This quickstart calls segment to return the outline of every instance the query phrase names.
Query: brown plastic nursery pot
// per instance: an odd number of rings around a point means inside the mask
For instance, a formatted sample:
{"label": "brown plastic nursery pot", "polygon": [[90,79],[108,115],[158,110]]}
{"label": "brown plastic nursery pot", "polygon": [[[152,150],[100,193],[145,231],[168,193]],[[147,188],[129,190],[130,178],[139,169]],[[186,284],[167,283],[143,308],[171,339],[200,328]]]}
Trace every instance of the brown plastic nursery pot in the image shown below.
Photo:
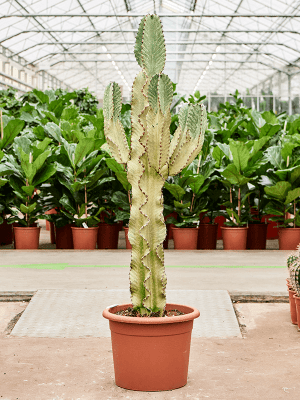
{"label": "brown plastic nursery pot", "polygon": [[198,230],[198,234],[197,249],[216,249],[217,239],[218,228],[218,224],[214,223],[213,224],[205,223],[200,223]]}
{"label": "brown plastic nursery pot", "polygon": [[179,250],[196,250],[197,248],[198,232],[198,228],[179,228],[173,227],[172,229],[173,231],[174,249]]}
{"label": "brown plastic nursery pot", "polygon": [[128,236],[128,232],[129,228],[127,227],[122,228],[124,229],[125,233],[126,249],[132,249],[132,247],[129,241]]}
{"label": "brown plastic nursery pot", "polygon": [[294,297],[296,294],[296,293],[290,286],[288,289],[289,296],[289,300],[290,310],[291,320],[292,324],[298,325],[297,324],[297,316],[296,305]]}
{"label": "brown plastic nursery pot", "polygon": [[278,228],[279,246],[279,250],[296,250],[296,249],[300,242],[300,228]]}
{"label": "brown plastic nursery pot", "polygon": [[13,238],[13,233],[12,224],[8,224],[7,222],[8,221],[4,219],[2,224],[0,226],[0,245],[7,245],[12,244]]}
{"label": "brown plastic nursery pot", "polygon": [[120,228],[120,224],[115,224],[99,223],[98,226],[99,226],[98,239],[97,238],[98,249],[117,249],[118,247],[118,240]]}
{"label": "brown plastic nursery pot", "polygon": [[296,306],[297,320],[298,330],[300,330],[300,297],[298,297],[296,293],[295,295],[294,293],[293,298],[295,301]]}
{"label": "brown plastic nursery pot", "polygon": [[72,224],[68,224],[62,227],[55,227],[56,245],[56,249],[73,249],[73,244],[72,229],[71,231]]}
{"label": "brown plastic nursery pot", "polygon": [[176,309],[185,313],[185,315],[170,317],[131,317],[116,315],[115,312],[132,307],[131,303],[113,306],[103,311],[103,316],[109,320],[111,336],[115,375],[115,383],[119,386],[126,389],[144,391],[156,391],[171,390],[184,386],[187,382],[188,369],[191,335],[194,319],[199,317],[200,313],[197,309],[183,305],[171,304],[166,305],[167,310]]}
{"label": "brown plastic nursery pot", "polygon": [[246,249],[247,239],[247,235],[248,227],[221,227],[222,231],[223,241],[223,246],[224,250],[244,250]]}
{"label": "brown plastic nursery pot", "polygon": [[246,248],[248,249],[259,250],[266,249],[267,231],[268,225],[264,223],[253,223],[248,225],[247,240],[247,244]]}
{"label": "brown plastic nursery pot", "polygon": [[34,227],[25,227],[15,226],[14,229],[14,235],[15,249],[38,249],[39,245],[40,227],[32,226]]}
{"label": "brown plastic nursery pot", "polygon": [[73,244],[74,249],[87,250],[92,250],[96,248],[98,229],[98,227],[91,227],[87,228],[77,227],[71,227],[72,232]]}

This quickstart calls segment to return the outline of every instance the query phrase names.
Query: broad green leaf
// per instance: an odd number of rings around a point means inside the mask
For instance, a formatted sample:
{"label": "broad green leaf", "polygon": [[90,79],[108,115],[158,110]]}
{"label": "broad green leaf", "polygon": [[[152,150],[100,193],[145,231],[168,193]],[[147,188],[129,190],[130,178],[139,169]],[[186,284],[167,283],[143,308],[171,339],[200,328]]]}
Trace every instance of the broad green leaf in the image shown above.
{"label": "broad green leaf", "polygon": [[0,187],[5,185],[8,181],[8,180],[4,178],[0,178]]}
{"label": "broad green leaf", "polygon": [[265,187],[264,189],[266,194],[269,196],[273,197],[278,200],[284,202],[288,193],[289,192],[291,188],[291,184],[289,182],[283,181],[279,181],[281,182],[277,182],[276,185],[269,187]]}
{"label": "broad green leaf", "polygon": [[49,104],[49,98],[47,94],[46,94],[42,91],[36,90],[38,89],[33,89],[33,92],[34,94],[37,98],[42,104]]}
{"label": "broad green leaf", "polygon": [[297,143],[286,142],[283,146],[281,150],[281,154],[283,159],[287,162],[287,157],[292,157],[293,151],[295,148],[300,146],[300,143],[297,144]]}
{"label": "broad green leaf", "polygon": [[222,164],[222,160],[224,156],[224,152],[221,150],[219,146],[215,146],[213,149],[212,153],[212,157],[216,160],[216,168],[220,168],[221,164]]}
{"label": "broad green leaf", "polygon": [[239,172],[234,164],[229,164],[224,170],[220,172],[222,176],[226,179],[233,185],[241,186],[247,183],[251,180],[251,178],[247,178],[239,173]]}
{"label": "broad green leaf", "polygon": [[250,149],[250,154],[251,158],[267,143],[270,139],[271,138],[267,136],[253,141],[250,141],[253,143]]}
{"label": "broad green leaf", "polygon": [[285,203],[286,204],[293,202],[295,200],[300,197],[300,188],[296,188],[296,189],[289,191],[286,198]]}
{"label": "broad green leaf", "polygon": [[127,177],[127,173],[125,172],[117,172],[115,173],[117,178],[123,186],[126,191],[130,190],[131,189],[131,185],[128,181]]}
{"label": "broad green leaf", "polygon": [[93,148],[93,144],[94,146],[93,140],[88,138],[86,138],[80,140],[76,147],[75,154],[74,164],[77,165]]}
{"label": "broad green leaf", "polygon": [[37,203],[36,202],[31,205],[27,206],[23,204],[20,205],[20,211],[24,214],[31,214],[35,209],[37,205]]}
{"label": "broad green leaf", "polygon": [[261,128],[260,133],[260,138],[264,136],[269,136],[271,137],[275,135],[281,128],[281,126],[279,124],[275,125],[267,123]]}
{"label": "broad green leaf", "polygon": [[55,174],[56,170],[55,166],[53,165],[47,165],[37,173],[33,182],[33,183],[35,186],[36,187],[41,184],[47,182],[47,181],[51,176]]}
{"label": "broad green leaf", "polygon": [[193,181],[189,183],[189,187],[190,187],[193,193],[198,194],[198,193],[202,186],[204,182],[205,181],[204,176],[200,175],[193,177]]}
{"label": "broad green leaf", "polygon": [[124,166],[118,163],[112,158],[106,158],[105,161],[109,169],[111,169],[114,173],[119,172],[124,172]]}
{"label": "broad green leaf", "polygon": [[71,106],[64,109],[61,115],[61,119],[69,121],[69,120],[73,120],[77,118],[79,114],[78,113],[78,109],[76,107],[72,106]]}
{"label": "broad green leaf", "polygon": [[272,146],[268,148],[265,153],[265,156],[267,159],[275,168],[280,169],[281,169],[281,165],[283,160],[281,154],[281,150],[280,146]]}
{"label": "broad green leaf", "polygon": [[174,200],[174,206],[178,209],[185,209],[189,208],[191,204],[190,202],[184,203],[179,202],[179,201]]}
{"label": "broad green leaf", "polygon": [[36,173],[36,170],[35,166],[31,163],[29,163],[29,154],[27,154],[20,148],[19,148],[21,159],[21,166],[23,171],[25,175],[28,180],[29,184],[31,184],[34,177]]}
{"label": "broad green leaf", "polygon": [[60,198],[59,202],[65,209],[73,215],[77,214],[77,212],[75,208],[73,206],[70,200],[66,194],[65,194]]}
{"label": "broad green leaf", "polygon": [[33,165],[36,170],[37,171],[44,166],[44,164],[46,160],[50,154],[50,151],[46,151],[42,153],[36,158],[36,159],[33,163]]}
{"label": "broad green leaf", "polygon": [[175,184],[171,184],[165,181],[164,186],[176,199],[176,200],[180,201],[183,197],[185,193],[185,190],[181,187],[180,186]]}
{"label": "broad green leaf", "polygon": [[28,197],[29,196],[31,197],[33,194],[35,187],[32,185],[28,185],[30,186],[22,186],[23,193],[24,191]]}
{"label": "broad green leaf", "polygon": [[14,138],[21,132],[24,126],[24,122],[19,119],[13,119],[8,122],[3,131],[3,138],[0,142],[0,150],[4,148],[9,144],[13,142]]}
{"label": "broad green leaf", "polygon": [[36,147],[40,150],[43,151],[47,150],[46,149],[52,141],[53,140],[47,137],[42,140],[42,141],[38,143]]}
{"label": "broad green leaf", "polygon": [[291,177],[290,179],[291,183],[294,183],[300,176],[300,166],[298,166],[298,167],[294,169],[291,173]]}
{"label": "broad green leaf", "polygon": [[232,155],[230,150],[230,146],[224,143],[219,143],[218,141],[217,145],[228,159],[231,160],[232,160]]}
{"label": "broad green leaf", "polygon": [[52,122],[48,122],[45,126],[46,131],[50,134],[49,135],[53,137],[56,141],[61,142],[62,140],[62,136],[61,131],[59,126]]}
{"label": "broad green leaf", "polygon": [[249,157],[250,159],[250,154],[245,143],[229,139],[229,144],[231,152],[233,158],[233,162],[239,172],[243,171],[247,168]]}

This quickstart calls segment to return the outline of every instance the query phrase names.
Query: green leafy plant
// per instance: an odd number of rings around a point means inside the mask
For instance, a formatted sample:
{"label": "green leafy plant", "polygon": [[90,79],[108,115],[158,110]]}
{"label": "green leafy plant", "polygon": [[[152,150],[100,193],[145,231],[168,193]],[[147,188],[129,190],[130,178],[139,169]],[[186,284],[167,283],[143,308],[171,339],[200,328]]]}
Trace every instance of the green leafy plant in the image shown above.
{"label": "green leafy plant", "polygon": [[51,139],[46,138],[42,141],[31,142],[27,137],[20,137],[15,139],[13,147],[13,154],[5,154],[3,166],[9,176],[9,183],[15,195],[14,205],[20,214],[11,217],[8,222],[17,222],[21,225],[30,226],[36,222],[40,218],[44,218],[43,212],[43,208],[41,204],[39,194],[40,192],[39,187],[50,178],[56,171],[54,164],[51,160],[52,150],[50,146]]}
{"label": "green leafy plant", "polygon": [[162,314],[166,304],[166,297],[165,293],[166,279],[164,264],[163,242],[166,235],[166,228],[163,216],[163,205],[162,190],[165,180],[170,176],[176,175],[192,161],[200,152],[203,142],[206,125],[206,115],[205,108],[201,105],[189,105],[181,109],[179,116],[179,125],[171,141],[169,128],[171,120],[170,108],[173,97],[173,88],[172,83],[168,77],[162,73],[165,63],[166,53],[163,33],[160,19],[155,15],[148,15],[141,20],[136,39],[135,52],[136,59],[142,70],[135,79],[132,90],[131,113],[131,145],[129,149],[122,124],[119,119],[121,108],[121,91],[117,83],[111,83],[106,87],[104,98],[105,135],[112,155],[119,164],[127,165],[127,172],[128,180],[132,186],[132,201],[129,226],[129,239],[132,246],[132,256],[130,274],[130,285],[131,297],[134,308],[142,314],[149,314],[154,311]]}

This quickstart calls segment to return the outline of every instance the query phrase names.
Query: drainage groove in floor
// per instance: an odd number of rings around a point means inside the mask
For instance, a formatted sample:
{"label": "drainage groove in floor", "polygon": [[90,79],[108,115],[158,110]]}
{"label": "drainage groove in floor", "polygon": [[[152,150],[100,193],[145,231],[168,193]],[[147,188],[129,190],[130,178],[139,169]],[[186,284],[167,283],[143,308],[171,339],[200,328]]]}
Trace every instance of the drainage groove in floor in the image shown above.
{"label": "drainage groove in floor", "polygon": [[[103,309],[110,305],[130,302],[130,296],[128,290],[99,290],[95,289],[63,290],[38,290],[32,299],[11,333],[12,336],[21,337],[73,338],[90,337],[110,337],[109,322],[101,316]],[[243,338],[242,337],[230,297],[226,290],[167,290],[167,302],[194,306],[200,310],[200,317],[194,321],[192,337],[218,337],[222,338],[233,337]]]}

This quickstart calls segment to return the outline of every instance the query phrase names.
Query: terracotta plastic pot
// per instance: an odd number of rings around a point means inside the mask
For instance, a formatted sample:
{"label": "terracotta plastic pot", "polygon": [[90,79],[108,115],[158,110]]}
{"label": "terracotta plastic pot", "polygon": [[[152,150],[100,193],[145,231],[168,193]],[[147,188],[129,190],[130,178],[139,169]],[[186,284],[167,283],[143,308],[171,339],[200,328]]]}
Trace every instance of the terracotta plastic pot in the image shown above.
{"label": "terracotta plastic pot", "polygon": [[248,227],[221,227],[222,231],[223,241],[223,246],[224,250],[244,250],[246,249],[247,239],[247,235]]}
{"label": "terracotta plastic pot", "polygon": [[[54,208],[52,209],[51,209],[45,212],[45,215],[56,214],[57,212],[55,208]],[[50,224],[51,224],[47,219],[46,221],[46,230],[50,230]],[[53,244],[52,241],[51,243]]]}
{"label": "terracotta plastic pot", "polygon": [[300,242],[300,228],[278,228],[279,246],[279,250],[296,250],[296,249]]}
{"label": "terracotta plastic pot", "polygon": [[278,235],[277,222],[275,221],[270,221],[270,217],[274,217],[276,215],[274,215],[269,214],[263,217],[262,218],[262,222],[268,221],[267,222],[267,226],[268,224],[267,231],[267,239],[278,239]]}
{"label": "terracotta plastic pot", "polygon": [[7,223],[7,220],[4,219],[3,223],[0,226],[0,245],[7,245],[12,244],[13,238],[13,230],[12,225]]}
{"label": "terracotta plastic pot", "polygon": [[198,230],[198,234],[197,249],[216,249],[217,240],[218,224],[200,223]]}
{"label": "terracotta plastic pot", "polygon": [[38,249],[39,245],[40,227],[23,227],[18,226],[14,227],[14,235],[15,249]]}
{"label": "terracotta plastic pot", "polygon": [[288,289],[289,296],[289,300],[290,310],[291,320],[292,324],[298,325],[297,324],[297,314],[295,301],[294,297],[296,294],[296,292],[291,288]]}
{"label": "terracotta plastic pot", "polygon": [[117,249],[118,247],[119,228],[119,224],[115,224],[99,223],[98,226],[99,226],[98,239],[97,238],[98,249]]}
{"label": "terracotta plastic pot", "polygon": [[117,311],[128,308],[132,304],[124,304],[105,309],[102,315],[109,320],[111,334],[115,376],[115,383],[119,386],[126,389],[144,391],[156,391],[171,390],[184,386],[187,382],[188,369],[191,335],[194,319],[201,315],[197,309],[183,305],[167,304],[166,309],[177,309],[187,314],[171,317],[157,317],[151,318],[143,317],[129,317],[113,314]]}
{"label": "terracotta plastic pot", "polygon": [[225,217],[221,215],[222,216],[217,216],[214,221],[218,224],[218,227],[217,240],[222,239],[222,229],[221,231],[222,225],[223,227],[226,220],[226,218]]}
{"label": "terracotta plastic pot", "polygon": [[247,240],[247,244],[246,248],[249,249],[254,249],[259,250],[266,249],[267,231],[268,225],[264,223],[250,223],[248,226]]}
{"label": "terracotta plastic pot", "polygon": [[[167,240],[169,240],[173,239],[173,233],[172,228],[176,225],[172,224],[167,224],[167,230],[168,228],[167,235],[168,233]],[[177,216],[179,215],[175,212],[173,212],[164,217],[165,221],[166,221],[168,217],[174,217],[177,221]]]}
{"label": "terracotta plastic pot", "polygon": [[72,229],[71,231],[72,224],[68,224],[62,227],[55,227],[56,245],[56,249],[73,249],[73,244]]}
{"label": "terracotta plastic pot", "polygon": [[297,320],[298,330],[300,330],[300,297],[298,297],[296,293],[295,295],[294,293],[293,298],[295,300],[296,308]]}
{"label": "terracotta plastic pot", "polygon": [[98,229],[98,227],[91,227],[87,228],[77,227],[71,227],[72,232],[73,244],[74,249],[87,250],[92,250],[96,248]]}
{"label": "terracotta plastic pot", "polygon": [[197,248],[198,232],[198,228],[179,228],[173,227],[174,250],[175,249],[180,250],[196,250]]}
{"label": "terracotta plastic pot", "polygon": [[123,228],[125,232],[126,248],[127,249],[132,249],[132,247],[129,241],[128,236],[128,232],[129,228],[127,227],[125,227]]}

